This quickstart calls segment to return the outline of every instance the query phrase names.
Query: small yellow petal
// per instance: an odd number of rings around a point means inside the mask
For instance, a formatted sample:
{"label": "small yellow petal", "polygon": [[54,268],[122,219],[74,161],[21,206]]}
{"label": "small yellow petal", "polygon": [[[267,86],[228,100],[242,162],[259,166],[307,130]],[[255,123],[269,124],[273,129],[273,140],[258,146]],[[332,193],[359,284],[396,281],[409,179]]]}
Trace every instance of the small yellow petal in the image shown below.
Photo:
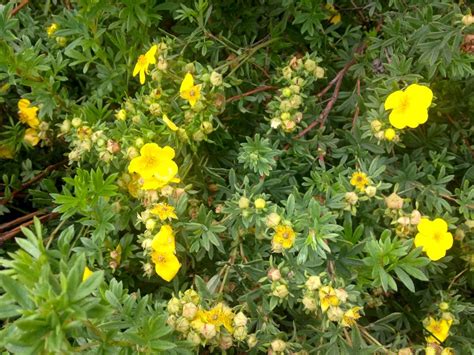
{"label": "small yellow petal", "polygon": [[84,270],[82,280],[83,282],[89,278],[93,273],[90,269],[86,266]]}
{"label": "small yellow petal", "polygon": [[166,114],[163,115],[163,120],[164,122],[170,130],[175,131],[179,130],[178,129],[178,127],[170,120]]}
{"label": "small yellow petal", "polygon": [[[192,74],[191,75],[188,71],[185,76],[181,84],[180,89],[180,93],[182,96],[183,92],[189,91],[194,85],[194,80]],[[183,95],[182,97],[184,98]]]}

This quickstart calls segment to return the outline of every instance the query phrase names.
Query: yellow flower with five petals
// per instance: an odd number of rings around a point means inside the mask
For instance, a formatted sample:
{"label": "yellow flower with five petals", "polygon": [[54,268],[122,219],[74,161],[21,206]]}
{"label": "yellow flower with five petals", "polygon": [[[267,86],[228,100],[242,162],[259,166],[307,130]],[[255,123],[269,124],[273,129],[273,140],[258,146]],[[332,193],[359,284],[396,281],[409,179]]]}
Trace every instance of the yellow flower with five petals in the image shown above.
{"label": "yellow flower with five petals", "polygon": [[429,87],[417,84],[411,84],[404,91],[399,90],[392,93],[386,98],[384,106],[386,110],[392,110],[389,116],[389,120],[392,126],[398,129],[402,129],[406,127],[414,128],[426,122],[428,118],[428,109],[432,102],[433,94]]}
{"label": "yellow flower with five petals", "polygon": [[350,184],[354,186],[361,191],[364,191],[367,184],[368,185],[369,184],[369,180],[366,174],[362,172],[358,171],[353,173],[350,180]]}
{"label": "yellow flower with five petals", "polygon": [[321,308],[323,313],[327,311],[327,309],[331,306],[335,306],[339,305],[340,301],[333,287],[329,286],[324,286],[319,289],[319,296]]}
{"label": "yellow flower with five petals", "polygon": [[153,215],[157,215],[160,219],[162,221],[163,221],[169,218],[172,219],[177,219],[177,216],[175,212],[175,208],[172,206],[166,203],[159,203],[150,211]]}
{"label": "yellow flower with five petals", "polygon": [[418,225],[417,224],[418,233],[415,237],[415,247],[423,247],[423,250],[431,260],[435,261],[440,259],[446,255],[446,251],[452,247],[453,243],[453,236],[448,230],[448,225],[442,218],[437,218],[432,221],[427,218],[422,218]]}
{"label": "yellow flower with five petals", "polygon": [[193,107],[194,107],[197,101],[200,99],[201,95],[201,84],[197,85],[194,85],[194,79],[192,75],[188,72],[185,76],[181,84],[180,89],[180,97],[188,101],[192,108]]}
{"label": "yellow flower with five petals", "polygon": [[140,55],[134,68],[133,75],[134,78],[138,73],[139,74],[140,82],[142,85],[145,83],[145,74],[148,74],[148,69],[149,65],[156,64],[156,53],[158,48],[157,45],[153,45],[144,55]]}
{"label": "yellow flower with five petals", "polygon": [[430,343],[437,343],[444,342],[449,335],[449,330],[452,324],[452,320],[443,319],[437,320],[430,316],[426,321],[427,325],[424,327],[432,334],[426,337],[426,341]]}

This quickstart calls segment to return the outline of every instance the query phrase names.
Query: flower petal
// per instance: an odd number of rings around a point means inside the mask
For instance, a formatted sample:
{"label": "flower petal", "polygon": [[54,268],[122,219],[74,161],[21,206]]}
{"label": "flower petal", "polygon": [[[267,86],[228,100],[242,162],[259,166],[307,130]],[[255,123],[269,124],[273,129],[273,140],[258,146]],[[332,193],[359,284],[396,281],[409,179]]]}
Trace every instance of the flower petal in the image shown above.
{"label": "flower petal", "polygon": [[419,127],[417,126],[426,122],[428,118],[428,110],[423,108],[415,107],[416,108],[411,107],[410,109],[406,110],[406,117],[405,121],[407,126],[411,128],[414,128]]}
{"label": "flower petal", "polygon": [[159,156],[161,152],[161,148],[155,143],[148,143],[144,145],[143,145],[141,149],[140,150],[140,154],[143,156]]}
{"label": "flower petal", "polygon": [[448,228],[448,226],[447,222],[440,218],[436,218],[432,223],[433,224],[433,228],[438,232],[447,232]]}
{"label": "flower petal", "polygon": [[447,232],[442,235],[439,241],[440,247],[446,250],[450,249],[453,245],[453,237],[451,233]]}
{"label": "flower petal", "polygon": [[154,252],[152,255],[152,259],[155,263],[155,270],[158,275],[166,281],[171,281],[175,277],[181,266],[180,262],[174,254],[168,253],[158,253]]}
{"label": "flower petal", "polygon": [[139,78],[140,76],[140,84],[142,84],[142,86],[145,82],[145,70],[146,69],[142,68],[139,73],[140,73]]}
{"label": "flower petal", "polygon": [[436,261],[440,259],[446,255],[446,250],[441,248],[440,247],[439,245],[435,244],[427,248],[426,253],[429,258],[433,261]]}
{"label": "flower petal", "polygon": [[390,94],[385,101],[384,106],[385,110],[394,109],[400,106],[401,106],[402,100],[404,98],[405,94],[403,91],[399,90]]}
{"label": "flower petal", "polygon": [[408,86],[405,92],[409,97],[409,101],[421,108],[428,108],[431,104],[433,96],[433,92],[429,87],[417,84],[413,84]]}
{"label": "flower petal", "polygon": [[134,68],[132,76],[135,77],[139,72],[141,68],[140,62],[138,60]]}
{"label": "flower petal", "polygon": [[166,147],[162,148],[159,154],[160,159],[165,159],[170,160],[174,158],[175,156],[175,150],[169,146],[164,146]]}
{"label": "flower petal", "polygon": [[397,109],[393,109],[389,116],[389,120],[391,125],[398,129],[402,129],[406,127],[407,125],[407,115],[406,111]]}
{"label": "flower petal", "polygon": [[157,45],[154,45],[146,52],[145,57],[146,57],[149,64],[154,64],[156,63],[156,59]]}
{"label": "flower petal", "polygon": [[[181,84],[180,89],[180,93],[181,95],[185,92],[190,90],[194,85],[194,80],[192,74],[191,75],[188,71],[185,76]],[[181,97],[185,98],[182,96],[181,96]]]}
{"label": "flower petal", "polygon": [[417,228],[420,233],[427,234],[429,235],[431,233],[431,229],[432,221],[431,221],[427,218],[422,218],[419,223],[418,222]]}
{"label": "flower petal", "polygon": [[426,234],[420,233],[418,233],[415,237],[414,244],[415,242],[415,247],[423,247],[423,251],[426,251],[426,247],[425,247],[429,242],[429,238]]}

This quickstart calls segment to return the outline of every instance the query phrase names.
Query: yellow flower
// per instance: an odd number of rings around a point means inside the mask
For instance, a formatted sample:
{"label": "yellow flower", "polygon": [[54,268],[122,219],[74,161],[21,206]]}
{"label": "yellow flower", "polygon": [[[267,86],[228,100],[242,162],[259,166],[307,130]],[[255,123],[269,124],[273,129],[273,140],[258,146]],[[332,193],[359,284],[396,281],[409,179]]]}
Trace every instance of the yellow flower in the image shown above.
{"label": "yellow flower", "polygon": [[175,213],[175,208],[172,206],[166,203],[158,203],[150,212],[153,214],[158,216],[159,217],[161,221],[163,221],[169,218],[176,219],[177,219],[177,215]]}
{"label": "yellow flower", "polygon": [[148,69],[149,65],[154,64],[156,64],[156,57],[155,57],[157,50],[157,45],[153,45],[144,55],[140,55],[134,68],[133,75],[134,78],[139,73],[140,83],[143,84],[145,83],[145,74],[148,74]]}
{"label": "yellow flower", "polygon": [[168,146],[162,148],[154,143],[146,143],[140,150],[141,155],[132,159],[128,167],[130,173],[137,172],[143,180],[143,184],[142,189],[148,190],[160,188],[171,182],[176,181],[175,176],[178,171],[178,167],[173,160],[175,153],[174,149]]}
{"label": "yellow flower", "polygon": [[324,286],[319,289],[319,296],[321,307],[323,313],[327,311],[327,309],[331,306],[335,306],[339,305],[340,301],[336,294],[336,291],[330,286]]}
{"label": "yellow flower", "polygon": [[208,311],[198,313],[202,322],[209,324],[213,324],[218,330],[223,325],[229,333],[232,333],[233,331],[232,321],[234,317],[234,313],[232,311],[229,307],[222,303],[218,303],[218,304]]}
{"label": "yellow flower", "polygon": [[179,130],[178,129],[178,127],[170,120],[166,114],[163,114],[163,118],[162,118],[164,122],[170,130],[175,131]]}
{"label": "yellow flower", "polygon": [[396,134],[395,130],[391,128],[389,128],[384,131],[384,136],[386,140],[391,141],[395,138]]}
{"label": "yellow flower", "polygon": [[170,225],[163,225],[160,230],[155,236],[152,242],[151,246],[154,251],[166,253],[175,253],[176,250],[174,233]]}
{"label": "yellow flower", "polygon": [[33,146],[35,146],[39,143],[40,139],[36,130],[37,129],[31,128],[29,128],[25,130],[24,141]]}
{"label": "yellow flower", "polygon": [[38,127],[40,122],[37,116],[37,112],[39,108],[35,106],[30,107],[31,103],[28,99],[21,99],[18,101],[19,117],[20,121],[27,124],[32,128],[36,128]]}
{"label": "yellow flower", "polygon": [[426,218],[422,218],[418,225],[417,224],[418,233],[415,237],[415,247],[423,247],[423,250],[431,260],[435,261],[440,259],[446,255],[446,251],[452,247],[453,243],[453,236],[448,230],[448,225],[442,218],[436,218],[433,222]]}
{"label": "yellow flower", "polygon": [[368,185],[369,184],[369,180],[366,174],[362,172],[358,171],[359,172],[354,172],[351,177],[350,184],[354,186],[358,189],[362,191],[364,191],[367,184]]}
{"label": "yellow flower", "polygon": [[281,224],[275,227],[275,233],[273,237],[273,241],[274,246],[281,247],[288,249],[292,247],[294,243],[296,235],[296,234],[292,228],[292,227],[285,225],[281,225]]}
{"label": "yellow flower", "polygon": [[200,98],[201,94],[201,85],[194,85],[194,80],[192,75],[188,72],[185,76],[181,84],[180,89],[180,97],[188,101],[192,108],[193,107],[194,107],[196,103]]}
{"label": "yellow flower", "polygon": [[328,11],[329,9],[330,15],[326,18],[331,22],[329,23],[335,24],[339,23],[341,20],[341,16],[339,12],[335,9],[333,5],[329,4],[326,4],[325,7]]}
{"label": "yellow flower", "polygon": [[4,145],[0,145],[0,159],[12,159],[14,155],[14,151],[11,147]]}
{"label": "yellow flower", "polygon": [[89,278],[93,273],[90,269],[86,266],[84,270],[82,280],[83,282]]}
{"label": "yellow flower", "polygon": [[355,324],[357,319],[358,319],[362,316],[359,313],[361,307],[354,307],[345,312],[342,318],[341,324],[346,327],[349,327]]}
{"label": "yellow flower", "polygon": [[414,128],[426,122],[428,118],[428,109],[431,104],[433,96],[431,89],[426,86],[416,84],[412,84],[405,89],[405,91],[399,90],[390,94],[385,101],[385,110],[392,110],[389,116],[389,121],[395,128],[402,129],[408,126],[409,127]]}
{"label": "yellow flower", "polygon": [[52,23],[47,29],[48,30],[46,30],[49,37],[51,37],[57,30],[58,29],[58,25],[56,23]]}
{"label": "yellow flower", "polygon": [[453,320],[448,320],[444,319],[436,320],[430,316],[427,321],[428,325],[425,327],[431,334],[426,337],[426,341],[432,343],[439,343],[445,341],[449,334],[449,330]]}
{"label": "yellow flower", "polygon": [[151,253],[152,260],[155,264],[155,270],[158,275],[163,279],[169,282],[175,277],[181,266],[180,262],[174,254],[169,252],[157,251],[156,250]]}

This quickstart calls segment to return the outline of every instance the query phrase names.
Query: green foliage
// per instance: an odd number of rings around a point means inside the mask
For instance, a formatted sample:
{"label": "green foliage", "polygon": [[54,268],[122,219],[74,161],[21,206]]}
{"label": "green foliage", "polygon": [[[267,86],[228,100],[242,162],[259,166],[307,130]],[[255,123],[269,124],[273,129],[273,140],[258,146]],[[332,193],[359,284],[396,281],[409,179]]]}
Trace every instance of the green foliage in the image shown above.
{"label": "green foliage", "polygon": [[[432,1],[196,0],[87,0],[24,2],[16,0],[0,7],[0,351],[15,353],[230,353],[347,354],[421,352],[428,346],[429,319],[452,321],[439,347],[452,348],[459,354],[470,353],[474,334],[472,289],[474,285],[474,170],[472,114],[474,110],[473,10],[464,2]],[[385,102],[390,95],[413,84],[428,87],[434,93],[427,121],[413,128],[393,129]],[[445,220],[448,229],[428,233],[418,226],[421,218]],[[440,260],[429,260],[427,250],[434,245],[447,250]],[[145,155],[150,143],[166,149],[153,156]],[[194,79],[190,90],[183,89],[183,78],[190,73]],[[133,72],[144,64],[145,84]],[[87,266],[93,275],[82,280]],[[156,47],[151,59],[144,54]]]}

